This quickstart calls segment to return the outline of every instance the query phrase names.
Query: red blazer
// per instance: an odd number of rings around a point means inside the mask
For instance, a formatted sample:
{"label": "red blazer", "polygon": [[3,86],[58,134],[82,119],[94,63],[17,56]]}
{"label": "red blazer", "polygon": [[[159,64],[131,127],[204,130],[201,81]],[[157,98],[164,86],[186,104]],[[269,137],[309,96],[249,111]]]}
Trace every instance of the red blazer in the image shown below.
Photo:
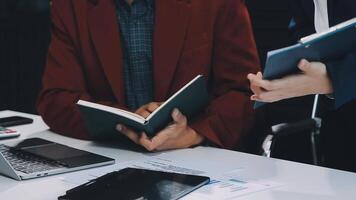
{"label": "red blazer", "polygon": [[[232,148],[237,145],[240,138],[248,132],[254,121],[252,108],[252,104],[249,99],[249,85],[246,74],[257,72],[259,64],[249,18],[248,12],[242,0],[156,0],[155,7],[155,23],[153,41],[154,101],[160,102],[165,100],[198,74],[202,74],[206,76],[209,82],[209,89],[212,99],[208,108],[195,121],[189,121],[189,125],[195,130],[219,146],[226,148]],[[38,111],[54,132],[73,137],[88,139],[88,134],[78,109],[75,103],[80,99],[99,103],[125,109],[125,94],[123,78],[123,58],[115,5],[113,0],[54,0],[52,7],[52,38],[49,50],[47,64],[43,79],[43,88],[38,101]]]}

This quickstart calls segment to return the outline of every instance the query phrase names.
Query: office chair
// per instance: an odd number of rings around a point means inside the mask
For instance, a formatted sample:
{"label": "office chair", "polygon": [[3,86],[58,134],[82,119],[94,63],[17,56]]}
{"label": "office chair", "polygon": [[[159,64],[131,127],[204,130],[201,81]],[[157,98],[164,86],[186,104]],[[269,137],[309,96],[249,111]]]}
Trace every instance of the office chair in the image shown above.
{"label": "office chair", "polygon": [[311,118],[292,123],[283,123],[275,125],[271,127],[271,132],[267,135],[262,144],[262,155],[268,157],[274,157],[277,153],[275,147],[278,142],[280,142],[281,138],[299,134],[303,132],[307,132],[310,133],[310,142],[312,153],[313,165],[321,165],[321,160],[320,156],[321,154],[319,146],[319,138],[322,121],[321,119],[316,117],[316,112],[318,105],[319,96],[316,94],[314,101],[313,109]]}

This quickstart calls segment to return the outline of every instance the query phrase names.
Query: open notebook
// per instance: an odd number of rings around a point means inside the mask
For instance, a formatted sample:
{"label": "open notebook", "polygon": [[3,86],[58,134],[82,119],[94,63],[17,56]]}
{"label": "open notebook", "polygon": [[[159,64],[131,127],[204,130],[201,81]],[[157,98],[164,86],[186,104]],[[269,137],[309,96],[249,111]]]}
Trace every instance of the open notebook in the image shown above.
{"label": "open notebook", "polygon": [[89,131],[92,137],[100,139],[110,138],[113,136],[117,135],[116,125],[121,124],[125,125],[139,132],[145,132],[148,136],[152,137],[159,131],[168,125],[172,121],[171,114],[174,108],[178,108],[189,120],[200,111],[208,104],[209,98],[206,86],[205,78],[201,75],[198,75],[168,99],[158,108],[146,118],[132,112],[112,107],[86,101],[80,100],[77,103]]}

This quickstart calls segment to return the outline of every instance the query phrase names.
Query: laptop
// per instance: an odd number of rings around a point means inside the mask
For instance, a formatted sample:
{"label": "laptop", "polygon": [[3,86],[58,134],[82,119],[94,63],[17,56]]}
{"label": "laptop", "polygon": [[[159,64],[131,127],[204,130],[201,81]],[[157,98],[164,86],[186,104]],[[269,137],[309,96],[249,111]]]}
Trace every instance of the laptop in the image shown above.
{"label": "laptop", "polygon": [[81,150],[39,138],[28,138],[14,145],[10,145],[0,144],[0,174],[4,175],[17,180],[23,180],[41,177],[63,173],[86,169],[96,167],[113,164],[116,163],[114,159],[96,154]]}

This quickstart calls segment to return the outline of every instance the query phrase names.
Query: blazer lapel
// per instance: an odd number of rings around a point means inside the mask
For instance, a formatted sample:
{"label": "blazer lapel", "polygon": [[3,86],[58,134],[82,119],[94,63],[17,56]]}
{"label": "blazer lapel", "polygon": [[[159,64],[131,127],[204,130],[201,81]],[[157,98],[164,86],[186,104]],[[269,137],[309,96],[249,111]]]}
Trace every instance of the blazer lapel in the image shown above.
{"label": "blazer lapel", "polygon": [[88,15],[89,30],[95,47],[100,61],[103,68],[105,74],[110,84],[114,94],[118,102],[124,103],[125,99],[124,89],[123,72],[123,57],[122,53],[120,37],[120,33],[117,21],[115,6],[114,2],[111,0],[89,0]]}
{"label": "blazer lapel", "polygon": [[183,46],[187,27],[190,17],[190,0],[155,0],[155,25],[153,39],[153,63],[155,100],[158,101],[164,101],[168,96],[169,89],[174,75]]}

